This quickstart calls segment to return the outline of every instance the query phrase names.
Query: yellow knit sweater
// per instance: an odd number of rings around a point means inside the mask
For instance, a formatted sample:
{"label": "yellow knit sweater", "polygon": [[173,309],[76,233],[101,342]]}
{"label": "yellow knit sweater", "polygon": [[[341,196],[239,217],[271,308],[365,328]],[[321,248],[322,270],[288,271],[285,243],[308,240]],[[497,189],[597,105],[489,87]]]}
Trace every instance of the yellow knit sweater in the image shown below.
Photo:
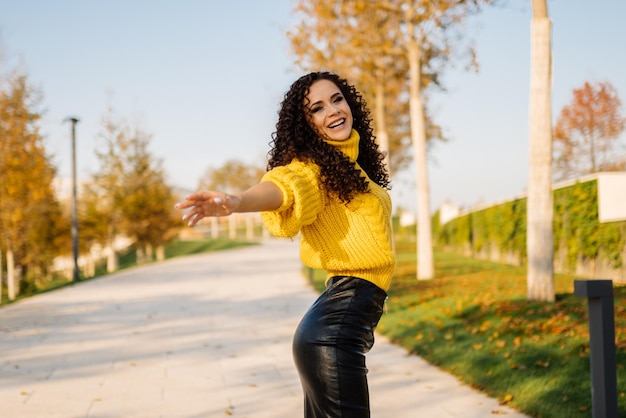
{"label": "yellow knit sweater", "polygon": [[[345,204],[335,198],[328,198],[320,182],[320,168],[315,164],[294,159],[290,164],[274,168],[265,175],[262,180],[274,183],[282,192],[283,201],[280,207],[274,211],[260,213],[265,225],[272,234],[279,237],[293,237],[302,232],[300,255],[304,264],[312,268],[326,270],[328,278],[338,275],[346,275],[358,277],[370,281],[387,292],[395,267],[395,259],[391,223],[391,200],[387,191],[370,180],[369,185],[370,193],[358,194],[350,203]],[[355,130],[347,141],[326,141],[343,151],[354,163],[358,156],[359,136]],[[366,173],[362,170],[362,176],[367,177]]]}

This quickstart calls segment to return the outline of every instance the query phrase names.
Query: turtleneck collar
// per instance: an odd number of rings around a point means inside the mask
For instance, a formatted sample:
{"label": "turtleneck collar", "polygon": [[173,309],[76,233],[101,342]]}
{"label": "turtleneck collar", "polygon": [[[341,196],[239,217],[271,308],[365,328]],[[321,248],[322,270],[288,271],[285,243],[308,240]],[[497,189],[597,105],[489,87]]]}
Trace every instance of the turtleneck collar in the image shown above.
{"label": "turtleneck collar", "polygon": [[348,139],[341,141],[335,141],[327,139],[324,139],[326,142],[334,146],[348,156],[351,162],[355,162],[357,160],[359,152],[359,146],[360,136],[356,130],[352,129],[350,137]]}

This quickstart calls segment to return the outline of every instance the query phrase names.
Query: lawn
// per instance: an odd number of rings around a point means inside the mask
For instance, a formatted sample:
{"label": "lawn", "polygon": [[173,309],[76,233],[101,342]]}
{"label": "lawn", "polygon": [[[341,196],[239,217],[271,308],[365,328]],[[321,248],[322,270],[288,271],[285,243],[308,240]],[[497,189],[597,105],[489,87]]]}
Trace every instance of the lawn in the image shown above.
{"label": "lawn", "polygon": [[[456,376],[462,381],[535,418],[565,418],[592,417],[589,360],[587,300],[573,295],[573,276],[559,275],[555,276],[556,303],[536,303],[526,301],[526,270],[522,268],[457,256],[440,252],[435,253],[436,279],[421,282],[415,279],[416,263],[414,245],[397,243],[398,268],[389,292],[388,311],[381,320],[378,331],[394,342]],[[626,416],[626,286],[615,286],[614,291],[617,361],[619,416]],[[208,240],[204,241],[176,241],[166,248],[166,258],[251,244],[227,240]],[[305,272],[319,291],[323,289],[324,272]],[[130,251],[120,257],[120,267],[127,268],[135,265],[134,253]],[[36,289],[36,293],[71,284],[63,280],[51,283],[44,289]],[[104,266],[100,266],[100,274],[104,274]]]}
{"label": "lawn", "polygon": [[[436,278],[428,281],[417,281],[414,246],[398,244],[398,270],[389,292],[388,311],[381,320],[377,331],[433,364],[455,375],[462,381],[535,418],[592,417],[587,299],[573,296],[573,276],[559,275],[555,277],[556,303],[534,303],[526,300],[526,272],[524,268],[477,260],[439,252],[435,253]],[[617,352],[619,417],[626,415],[626,286],[615,286],[614,294]],[[323,288],[323,274],[314,274],[317,289]]]}

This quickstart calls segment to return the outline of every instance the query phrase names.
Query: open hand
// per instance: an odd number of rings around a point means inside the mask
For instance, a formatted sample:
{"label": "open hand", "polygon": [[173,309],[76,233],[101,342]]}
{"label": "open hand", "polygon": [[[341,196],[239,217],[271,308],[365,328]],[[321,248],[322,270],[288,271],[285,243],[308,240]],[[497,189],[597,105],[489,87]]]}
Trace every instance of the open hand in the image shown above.
{"label": "open hand", "polygon": [[227,216],[231,214],[236,210],[240,203],[240,197],[223,193],[209,191],[211,192],[196,192],[186,196],[185,200],[176,204],[174,208],[182,210],[191,209],[183,215],[183,220],[188,222],[188,226],[195,226],[203,217],[212,217]]}

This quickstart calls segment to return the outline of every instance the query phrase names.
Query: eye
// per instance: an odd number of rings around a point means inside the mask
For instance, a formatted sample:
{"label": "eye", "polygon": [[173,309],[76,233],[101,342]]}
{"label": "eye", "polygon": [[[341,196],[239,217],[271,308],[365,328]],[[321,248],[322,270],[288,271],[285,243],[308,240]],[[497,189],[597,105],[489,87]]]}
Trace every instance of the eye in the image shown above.
{"label": "eye", "polygon": [[311,108],[310,113],[316,113],[323,109],[322,108],[321,106],[318,106]]}
{"label": "eye", "polygon": [[344,100],[344,97],[342,96],[337,96],[334,101],[334,103],[338,103]]}

